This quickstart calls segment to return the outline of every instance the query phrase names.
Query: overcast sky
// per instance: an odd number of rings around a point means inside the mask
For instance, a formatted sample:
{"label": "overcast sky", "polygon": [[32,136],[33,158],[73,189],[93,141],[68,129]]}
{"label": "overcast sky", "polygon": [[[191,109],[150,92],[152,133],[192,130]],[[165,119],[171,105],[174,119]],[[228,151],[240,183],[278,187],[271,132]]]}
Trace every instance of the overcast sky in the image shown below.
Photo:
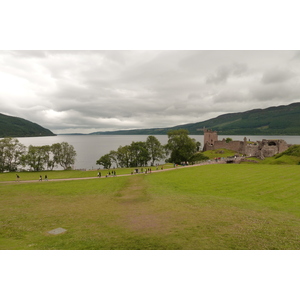
{"label": "overcast sky", "polygon": [[0,113],[21,117],[39,124],[55,133],[86,133],[124,129],[167,127],[176,125],[203,121],[225,113],[246,111],[251,109],[282,105],[300,101],[300,52],[294,51],[171,51],[125,51],[116,50],[112,51],[0,51]]}

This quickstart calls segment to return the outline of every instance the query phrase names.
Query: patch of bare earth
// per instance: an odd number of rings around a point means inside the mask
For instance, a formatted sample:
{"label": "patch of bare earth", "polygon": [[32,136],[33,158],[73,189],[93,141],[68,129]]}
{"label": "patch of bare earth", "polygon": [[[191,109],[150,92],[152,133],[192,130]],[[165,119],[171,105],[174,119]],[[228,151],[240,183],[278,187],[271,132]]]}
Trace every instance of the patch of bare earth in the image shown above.
{"label": "patch of bare earth", "polygon": [[154,211],[151,201],[150,197],[147,193],[147,188],[146,183],[143,176],[132,176],[129,181],[129,185],[125,188],[118,194],[117,201],[119,204],[118,209],[120,218],[118,222],[121,226],[134,231],[141,231],[145,232],[152,231],[154,232],[163,230],[166,226],[165,221],[165,217],[159,213]]}

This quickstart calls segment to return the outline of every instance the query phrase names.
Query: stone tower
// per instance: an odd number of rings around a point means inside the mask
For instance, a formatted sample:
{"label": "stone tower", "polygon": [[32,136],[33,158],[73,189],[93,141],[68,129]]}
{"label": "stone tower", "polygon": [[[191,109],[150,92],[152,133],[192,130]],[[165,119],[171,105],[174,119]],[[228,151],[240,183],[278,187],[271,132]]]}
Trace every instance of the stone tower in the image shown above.
{"label": "stone tower", "polygon": [[203,151],[206,151],[208,147],[209,146],[214,145],[214,143],[218,141],[218,135],[216,131],[208,130],[210,129],[203,128],[204,136],[204,144]]}
{"label": "stone tower", "polygon": [[205,145],[208,141],[210,144],[214,144],[214,142],[218,141],[218,135],[216,131],[209,130],[204,128],[203,130],[204,132],[204,143]]}

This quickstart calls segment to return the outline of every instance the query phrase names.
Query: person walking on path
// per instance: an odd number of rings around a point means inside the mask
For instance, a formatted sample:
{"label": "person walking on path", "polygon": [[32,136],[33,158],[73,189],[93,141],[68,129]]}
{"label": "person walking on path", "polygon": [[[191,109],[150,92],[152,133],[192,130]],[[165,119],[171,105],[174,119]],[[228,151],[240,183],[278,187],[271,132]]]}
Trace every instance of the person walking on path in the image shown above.
{"label": "person walking on path", "polygon": [[45,177],[45,181],[48,181],[48,178],[46,174]]}
{"label": "person walking on path", "polygon": [[42,176],[40,174],[39,179],[39,181],[42,181]]}
{"label": "person walking on path", "polygon": [[18,183],[20,180],[20,178],[18,174],[16,174],[16,179]]}

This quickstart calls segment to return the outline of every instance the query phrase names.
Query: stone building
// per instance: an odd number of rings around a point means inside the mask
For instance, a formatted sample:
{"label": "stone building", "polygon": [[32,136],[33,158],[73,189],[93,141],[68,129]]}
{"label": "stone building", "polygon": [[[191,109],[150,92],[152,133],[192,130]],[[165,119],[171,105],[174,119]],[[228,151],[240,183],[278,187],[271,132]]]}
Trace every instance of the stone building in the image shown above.
{"label": "stone building", "polygon": [[246,136],[243,141],[232,141],[226,142],[226,139],[218,140],[218,135],[216,131],[209,130],[207,129],[203,129],[204,133],[204,142],[203,151],[220,149],[222,148],[234,151],[243,155],[249,156],[253,156],[258,157],[262,159],[266,157],[270,157],[282,152],[288,149],[288,145],[285,141],[280,139],[278,140],[268,140],[264,139],[261,141],[252,142],[247,140]]}

